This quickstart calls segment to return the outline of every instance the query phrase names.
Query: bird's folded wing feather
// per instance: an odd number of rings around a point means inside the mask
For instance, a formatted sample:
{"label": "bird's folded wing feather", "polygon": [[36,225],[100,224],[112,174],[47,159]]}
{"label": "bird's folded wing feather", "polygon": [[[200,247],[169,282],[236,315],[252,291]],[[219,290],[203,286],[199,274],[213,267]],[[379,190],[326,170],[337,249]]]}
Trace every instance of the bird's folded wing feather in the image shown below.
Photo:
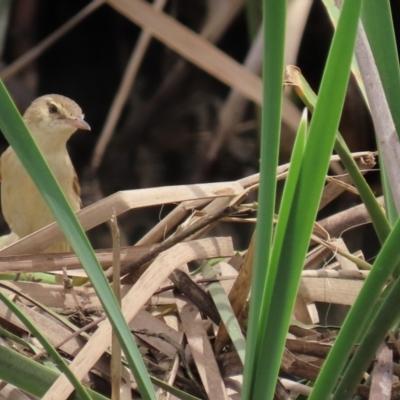
{"label": "bird's folded wing feather", "polygon": [[[79,200],[80,208],[82,208],[82,201],[80,195],[81,197],[81,189],[77,175],[75,170],[74,169],[73,186],[73,190]],[[0,170],[0,179],[1,177],[1,169]],[[1,167],[1,164],[0,166]]]}

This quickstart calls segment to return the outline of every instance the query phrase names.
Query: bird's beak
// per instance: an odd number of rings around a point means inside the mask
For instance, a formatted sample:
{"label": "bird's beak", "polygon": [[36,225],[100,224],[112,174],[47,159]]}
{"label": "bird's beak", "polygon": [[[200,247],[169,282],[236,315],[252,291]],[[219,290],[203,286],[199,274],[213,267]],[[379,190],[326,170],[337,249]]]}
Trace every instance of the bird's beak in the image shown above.
{"label": "bird's beak", "polygon": [[84,130],[88,130],[90,131],[91,129],[89,124],[81,118],[77,118],[73,119],[65,119],[65,122],[71,126],[75,127],[77,129]]}

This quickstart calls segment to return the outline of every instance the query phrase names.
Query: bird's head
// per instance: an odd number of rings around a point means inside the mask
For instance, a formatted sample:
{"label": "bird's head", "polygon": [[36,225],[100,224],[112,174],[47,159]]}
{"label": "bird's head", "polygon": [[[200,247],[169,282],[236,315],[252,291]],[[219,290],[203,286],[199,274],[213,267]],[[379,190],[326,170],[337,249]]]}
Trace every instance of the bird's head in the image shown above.
{"label": "bird's head", "polygon": [[33,101],[26,111],[23,117],[27,126],[32,134],[39,143],[65,144],[72,134],[79,129],[86,130],[90,130],[90,126],[84,119],[84,115],[80,107],[72,100],[64,96],[52,94],[39,97]]}

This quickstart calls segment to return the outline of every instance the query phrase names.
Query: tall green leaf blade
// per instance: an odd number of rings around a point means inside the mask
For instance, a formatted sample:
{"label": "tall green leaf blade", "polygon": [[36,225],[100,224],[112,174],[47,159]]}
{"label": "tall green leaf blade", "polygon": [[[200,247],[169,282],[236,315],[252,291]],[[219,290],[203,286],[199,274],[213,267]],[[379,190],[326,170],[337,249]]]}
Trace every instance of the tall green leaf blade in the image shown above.
{"label": "tall green leaf blade", "polygon": [[[283,350],[285,344],[287,331],[286,322],[284,318],[288,314],[282,315],[284,303],[294,301],[286,298],[279,308],[279,313],[273,307],[274,298],[280,294],[276,291],[277,276],[279,280],[279,271],[277,270],[282,252],[285,251],[284,246],[285,233],[288,228],[291,207],[296,191],[298,177],[300,172],[307,138],[307,113],[305,109],[303,114],[296,138],[290,165],[289,173],[286,181],[279,214],[269,267],[259,322],[260,328],[264,329],[264,334],[261,340],[261,348],[264,352],[262,354],[256,376],[254,392],[254,398],[259,398],[264,393],[266,399],[272,398],[275,388],[276,381],[280,366]],[[271,314],[279,315],[281,318],[276,325],[270,327],[269,322],[272,319]],[[296,293],[287,293],[288,296],[295,297]],[[268,357],[263,359],[268,351]],[[290,320],[291,310],[288,311]]]}
{"label": "tall green leaf blade", "polygon": [[150,380],[139,352],[107,280],[84,232],[64,195],[15,107],[2,82],[0,80],[0,128],[10,144],[15,151],[37,187],[54,216],[65,236],[70,243],[88,275],[102,303],[104,309],[111,323],[120,342],[126,357],[137,381],[140,392],[145,399],[155,399],[155,394]]}
{"label": "tall green leaf blade", "polygon": [[[352,179],[370,215],[373,224],[382,245],[391,231],[391,227],[382,208],[376,199],[374,194],[361,173],[350,152],[340,132],[338,130],[336,137],[334,148],[340,157],[345,167]],[[313,112],[317,101],[317,97],[302,74],[296,70],[291,73],[295,90],[298,95],[307,106],[311,112]]]}
{"label": "tall green leaf blade", "polygon": [[[276,228],[271,257],[262,307],[262,312],[267,318],[273,310],[267,308],[274,293],[274,287],[276,283],[277,270],[282,252],[285,251],[284,246],[285,237],[289,222],[292,203],[297,200],[294,197],[296,193],[297,184],[302,164],[307,138],[307,110],[304,110],[296,138],[291,159],[289,172],[286,181],[280,206],[277,226]],[[285,331],[283,337],[287,336]],[[263,317],[262,321],[266,322]]]}
{"label": "tall green leaf blade", "polygon": [[264,333],[263,343],[260,348],[260,362],[257,367],[257,380],[259,384],[254,391],[254,398],[272,398],[270,385],[263,385],[261,381],[270,376],[276,378],[278,371],[270,359],[275,360],[278,354],[282,356],[285,337],[289,324],[300,279],[301,273],[318,207],[324,185],[330,157],[339,123],[350,73],[350,66],[354,47],[362,1],[346,0],[341,15],[328,58],[314,114],[311,123],[307,142],[285,233],[282,244],[282,249],[277,266],[270,265],[269,269],[276,270],[276,278],[273,285],[273,294],[269,304],[263,304],[263,310],[262,314],[267,316],[266,323],[260,322],[260,328]]}
{"label": "tall green leaf blade", "polygon": [[263,88],[263,105],[260,166],[260,178],[258,218],[256,232],[255,261],[252,283],[252,292],[249,316],[248,338],[246,345],[246,361],[244,371],[244,380],[242,398],[247,399],[253,398],[254,380],[260,357],[258,340],[263,334],[259,326],[260,311],[266,278],[272,240],[273,219],[274,215],[276,186],[276,173],[278,162],[278,154],[281,123],[281,110],[283,91],[285,25],[286,11],[286,1],[264,0],[263,5],[264,39]]}

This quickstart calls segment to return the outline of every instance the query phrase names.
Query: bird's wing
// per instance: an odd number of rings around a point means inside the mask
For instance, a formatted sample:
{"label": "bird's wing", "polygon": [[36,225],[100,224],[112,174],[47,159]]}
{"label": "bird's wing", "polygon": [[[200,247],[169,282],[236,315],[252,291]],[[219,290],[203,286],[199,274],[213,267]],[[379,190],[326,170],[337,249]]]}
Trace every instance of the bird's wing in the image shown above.
{"label": "bird's wing", "polygon": [[10,245],[19,240],[19,238],[14,232],[11,232],[11,233],[0,237],[0,249],[2,249]]}
{"label": "bird's wing", "polygon": [[[73,186],[73,191],[74,193],[78,199],[79,200],[80,208],[82,208],[82,201],[80,195],[81,197],[81,189],[77,175],[75,170],[74,169]],[[0,177],[1,175],[1,169],[0,171]]]}

